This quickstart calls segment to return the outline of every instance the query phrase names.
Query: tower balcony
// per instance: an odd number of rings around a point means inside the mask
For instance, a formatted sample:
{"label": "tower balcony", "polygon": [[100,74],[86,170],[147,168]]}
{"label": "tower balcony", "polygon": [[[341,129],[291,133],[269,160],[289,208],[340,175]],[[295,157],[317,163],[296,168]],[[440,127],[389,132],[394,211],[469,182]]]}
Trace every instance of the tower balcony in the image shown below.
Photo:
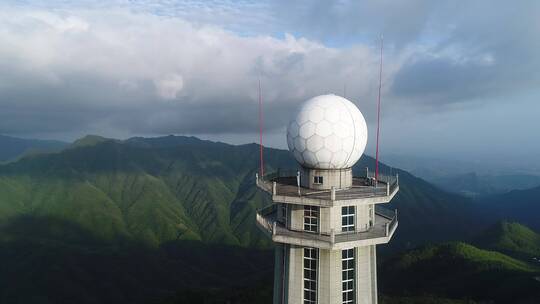
{"label": "tower balcony", "polygon": [[258,187],[271,195],[274,202],[279,203],[325,207],[343,206],[353,204],[372,204],[387,203],[396,195],[399,190],[399,176],[379,176],[378,180],[368,174],[364,177],[352,177],[352,183],[351,187],[340,189],[333,188],[329,190],[316,190],[304,187],[298,184],[296,172],[279,172],[266,175],[263,177],[256,176],[256,184]]}
{"label": "tower balcony", "polygon": [[383,208],[375,208],[375,219],[373,224],[367,231],[362,231],[336,232],[332,230],[328,233],[316,233],[289,229],[284,224],[277,220],[277,209],[275,203],[258,211],[256,215],[257,226],[268,236],[275,242],[280,243],[296,245],[306,247],[313,247],[323,249],[337,250],[355,247],[382,244],[388,243],[391,239],[398,225],[397,214],[397,210],[393,211]]}

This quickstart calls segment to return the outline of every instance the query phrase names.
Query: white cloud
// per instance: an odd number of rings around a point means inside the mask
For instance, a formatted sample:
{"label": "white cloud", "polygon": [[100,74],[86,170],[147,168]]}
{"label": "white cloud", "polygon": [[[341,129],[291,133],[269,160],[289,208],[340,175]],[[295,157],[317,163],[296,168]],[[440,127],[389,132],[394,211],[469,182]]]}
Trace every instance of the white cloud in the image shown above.
{"label": "white cloud", "polygon": [[153,81],[156,88],[157,92],[159,96],[165,99],[173,99],[177,97],[179,92],[181,91],[184,85],[183,79],[181,75],[175,74],[170,74]]}
{"label": "white cloud", "polygon": [[[13,101],[5,97],[11,94],[17,94],[17,107],[30,107],[36,102],[49,105],[51,110],[61,111],[62,107],[78,105],[99,111],[85,111],[81,116],[99,112],[100,116],[81,119],[79,127],[69,120],[69,128],[85,130],[87,120],[95,126],[102,122],[106,128],[119,128],[126,132],[140,133],[223,132],[246,129],[256,124],[256,117],[245,110],[256,106],[257,94],[257,78],[262,78],[264,99],[269,111],[283,111],[279,118],[268,121],[267,128],[278,128],[282,126],[295,103],[317,94],[331,92],[342,93],[344,84],[348,85],[347,94],[368,112],[372,109],[371,96],[376,86],[377,52],[364,44],[348,49],[331,48],[307,39],[287,34],[281,39],[265,35],[242,36],[215,26],[195,24],[176,17],[166,17],[120,9],[106,11],[77,9],[47,10],[31,8],[2,7],[0,18],[0,65],[4,72],[0,72],[0,79],[6,80],[0,90],[0,104],[4,107],[13,106]],[[17,131],[25,124],[11,125],[0,123],[0,132]],[[136,122],[117,117],[127,111],[138,111]],[[388,71],[395,70],[400,62],[388,60]],[[65,127],[60,120],[54,129],[59,132]],[[173,99],[179,101],[168,105],[158,101]],[[208,131],[207,117],[216,124]],[[239,114],[227,112],[235,108],[244,110]]]}

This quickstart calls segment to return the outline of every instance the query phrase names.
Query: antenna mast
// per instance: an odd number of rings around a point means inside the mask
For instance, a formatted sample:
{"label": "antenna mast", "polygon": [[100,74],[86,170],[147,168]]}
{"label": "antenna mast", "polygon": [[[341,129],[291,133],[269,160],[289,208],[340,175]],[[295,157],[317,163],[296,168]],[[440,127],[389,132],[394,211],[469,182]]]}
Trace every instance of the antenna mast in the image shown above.
{"label": "antenna mast", "polygon": [[263,129],[263,124],[262,105],[262,101],[261,84],[260,77],[258,80],[258,87],[259,107],[259,127],[260,155],[260,171],[261,179],[264,175],[264,171],[263,152],[263,137],[262,133]]}
{"label": "antenna mast", "polygon": [[377,125],[376,146],[376,167],[375,178],[376,182],[378,181],[379,169],[379,145],[380,123],[380,119],[381,97],[382,76],[383,54],[383,37],[381,34],[380,60],[379,79],[378,97],[377,116]]}

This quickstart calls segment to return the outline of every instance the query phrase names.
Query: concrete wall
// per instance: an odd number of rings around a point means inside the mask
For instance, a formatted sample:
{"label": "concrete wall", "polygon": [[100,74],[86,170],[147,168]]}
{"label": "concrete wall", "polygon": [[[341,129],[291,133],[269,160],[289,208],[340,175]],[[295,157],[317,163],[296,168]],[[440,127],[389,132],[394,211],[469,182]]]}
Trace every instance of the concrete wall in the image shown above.
{"label": "concrete wall", "polygon": [[[308,188],[318,190],[328,190],[335,186],[336,189],[349,188],[352,186],[352,177],[353,177],[351,168],[345,169],[339,169],[325,170],[319,169],[301,168],[301,185]],[[314,184],[314,176],[323,176],[323,184]]]}
{"label": "concrete wall", "polygon": [[326,304],[341,303],[342,301],[341,288],[341,250],[320,250],[319,280],[319,292],[318,304]]}
{"label": "concrete wall", "polygon": [[303,247],[291,246],[289,248],[289,258],[290,260],[288,264],[289,268],[288,279],[287,278],[288,285],[287,300],[286,304],[290,304],[301,303],[303,302]]}
{"label": "concrete wall", "polygon": [[370,206],[374,206],[372,205],[357,205],[356,208],[356,230],[359,231],[366,231],[369,229],[370,211]]}
{"label": "concrete wall", "polygon": [[372,302],[373,304],[377,304],[378,302],[377,271],[377,266],[376,251],[376,247],[377,246],[374,245],[370,246],[371,260],[371,278],[372,284],[371,288],[372,294]]}
{"label": "concrete wall", "polygon": [[[342,301],[342,277],[341,250],[319,250],[318,281],[318,304],[340,304]],[[356,303],[361,304],[377,304],[376,260],[376,253],[375,246],[356,247]],[[303,247],[290,246],[286,248],[285,287],[285,303],[290,304],[303,302]],[[276,265],[276,279],[274,285],[274,304],[281,304],[281,281],[277,279],[281,270],[280,266]],[[282,259],[283,255],[276,250],[276,263],[283,263]]]}
{"label": "concrete wall", "polygon": [[277,244],[274,251],[275,252],[274,275],[273,304],[281,304],[285,298],[285,295],[283,294],[288,287],[286,283],[288,270],[285,263],[288,253],[289,252],[285,250],[287,245],[283,244]]}
{"label": "concrete wall", "polygon": [[304,230],[304,206],[300,205],[290,205],[288,206],[289,212],[289,220],[288,218],[289,229],[294,230],[300,231]]}
{"label": "concrete wall", "polygon": [[356,269],[357,269],[356,273],[357,283],[356,281],[357,293],[356,291],[357,299],[356,304],[373,304],[373,294],[372,288],[374,288],[373,283],[373,272],[371,254],[371,246],[366,246],[362,247],[356,247],[356,262],[357,260]]}

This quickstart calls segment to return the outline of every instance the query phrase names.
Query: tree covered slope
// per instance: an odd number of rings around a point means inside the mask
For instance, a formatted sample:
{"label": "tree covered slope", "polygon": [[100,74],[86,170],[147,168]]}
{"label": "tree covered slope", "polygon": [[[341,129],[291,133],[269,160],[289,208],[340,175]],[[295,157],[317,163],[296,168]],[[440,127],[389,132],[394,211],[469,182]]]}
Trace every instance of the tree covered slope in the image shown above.
{"label": "tree covered slope", "polygon": [[534,279],[540,272],[539,268],[526,262],[512,258],[499,252],[481,249],[468,244],[458,242],[427,246],[407,252],[383,263],[380,272],[380,286],[383,293],[397,296],[429,294],[445,297],[462,299],[467,298],[482,301],[495,301],[495,303],[536,303],[540,298],[540,283]]}
{"label": "tree covered slope", "polygon": [[515,221],[524,224],[537,231],[540,231],[540,187],[536,187],[531,189],[521,190],[514,190],[504,194],[487,196],[483,197],[477,202],[475,203],[478,213],[492,222],[495,222],[501,219],[505,219],[509,221]]}
{"label": "tree covered slope", "polygon": [[[170,136],[158,138],[133,138],[126,141],[119,141],[93,137],[86,137],[62,152],[28,157],[16,162],[0,166],[0,220],[23,215],[52,216],[71,221],[105,239],[128,237],[154,245],[173,240],[190,240],[246,246],[269,246],[269,241],[260,234],[255,226],[254,210],[270,202],[268,197],[254,187],[254,177],[258,163],[258,146],[253,144],[237,146],[200,140],[192,137],[179,137]],[[447,193],[403,171],[389,168],[383,165],[381,171],[400,175],[401,191],[389,207],[399,208],[400,226],[393,247],[413,246],[431,240],[461,239],[475,228],[468,212],[468,201],[460,196]],[[267,171],[283,168],[297,168],[288,151],[265,149]],[[364,155],[355,168],[356,174],[364,174],[366,167],[374,167],[373,159]]]}
{"label": "tree covered slope", "polygon": [[540,234],[537,233],[524,225],[514,222],[500,221],[485,231],[482,235],[477,238],[476,243],[483,248],[487,248],[520,258],[530,260],[538,257],[538,263],[540,263]]}

